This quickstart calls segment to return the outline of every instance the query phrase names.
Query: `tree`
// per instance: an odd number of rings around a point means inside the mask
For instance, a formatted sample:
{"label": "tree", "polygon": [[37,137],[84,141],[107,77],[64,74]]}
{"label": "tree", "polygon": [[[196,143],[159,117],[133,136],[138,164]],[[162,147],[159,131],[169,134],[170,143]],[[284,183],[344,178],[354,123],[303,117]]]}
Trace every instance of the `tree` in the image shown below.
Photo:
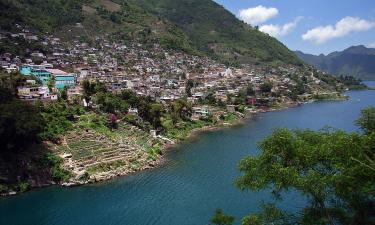
{"label": "tree", "polygon": [[[273,204],[264,204],[261,212],[245,216],[242,220],[241,225],[281,224],[279,225],[294,224],[375,224],[375,168],[375,132],[373,128],[374,107],[370,107],[363,110],[361,116],[356,123],[366,132],[362,133],[349,133],[331,128],[324,129],[319,131],[278,129],[258,144],[261,151],[260,155],[247,157],[240,161],[239,168],[242,174],[236,181],[236,185],[242,190],[249,189],[255,191],[270,190],[276,200],[282,200],[282,194],[291,190],[296,190],[308,199],[307,205],[296,213],[289,213],[279,209]],[[220,218],[222,212],[216,212],[215,219]]]}
{"label": "tree", "polygon": [[38,134],[42,131],[44,122],[40,116],[39,117],[38,111],[34,106],[16,99],[9,99],[0,103],[0,152],[17,151],[21,151],[31,143],[39,142]]}
{"label": "tree", "polygon": [[164,109],[162,105],[158,103],[153,103],[152,105],[151,103],[150,114],[150,121],[149,121],[153,126],[156,129],[162,127],[161,121],[161,117],[164,112]]}
{"label": "tree", "polygon": [[178,99],[178,100],[170,104],[170,110],[172,118],[173,123],[175,124],[180,120],[186,120],[190,118],[192,114],[192,107],[186,100],[182,99]]}
{"label": "tree", "polygon": [[361,112],[361,116],[356,122],[357,125],[360,126],[363,131],[368,134],[372,132],[375,132],[375,107],[370,107],[363,109]]}
{"label": "tree", "polygon": [[51,77],[48,82],[47,85],[49,89],[50,92],[52,92],[52,90],[55,86],[56,80],[55,81],[55,76],[51,76]]}
{"label": "tree", "polygon": [[10,90],[9,94],[14,95],[18,94],[17,93],[17,87],[22,85],[26,80],[25,76],[24,76],[17,72],[18,73],[7,73],[4,71],[0,71],[0,85],[1,87],[7,89],[5,90]]}
{"label": "tree", "polygon": [[248,96],[252,96],[256,94],[255,93],[253,86],[250,84],[249,84],[246,89],[246,93]]}
{"label": "tree", "polygon": [[189,79],[186,84],[186,89],[185,87],[188,98],[189,97],[193,96],[192,95],[191,90],[194,86],[194,81],[190,79]]}
{"label": "tree", "polygon": [[106,93],[100,92],[96,94],[95,99],[96,104],[99,105],[100,109],[105,112],[108,113],[113,113],[115,114],[116,112],[127,113],[129,108],[129,104],[118,96],[111,93]]}
{"label": "tree", "polygon": [[224,214],[224,212],[220,209],[216,209],[214,217],[211,220],[211,224],[218,225],[232,225],[234,221],[234,218],[235,217]]}
{"label": "tree", "polygon": [[67,94],[68,90],[67,86],[63,86],[65,87],[60,91],[60,96],[59,94],[60,99],[65,100],[69,99],[68,98],[68,92]]}
{"label": "tree", "polygon": [[123,100],[127,102],[130,106],[135,107],[137,107],[139,104],[139,99],[136,93],[130,90],[123,90],[120,95]]}
{"label": "tree", "polygon": [[91,98],[91,96],[95,94],[96,93],[95,88],[95,83],[93,83],[87,80],[84,80],[82,83],[83,92],[83,96],[87,102],[89,102]]}
{"label": "tree", "polygon": [[[298,215],[294,215],[291,223],[306,224],[373,224],[375,220],[373,213],[375,209],[375,169],[365,163],[369,158],[373,160],[375,155],[375,137],[374,133],[367,135],[355,133],[349,133],[339,130],[323,130],[319,131],[278,129],[271,135],[258,144],[262,154],[258,156],[247,157],[240,162],[239,168],[243,174],[236,182],[237,186],[243,190],[249,189],[254,191],[258,191],[270,188],[276,199],[280,199],[281,194],[291,189],[297,190],[310,200],[304,209],[300,211]],[[250,218],[263,219],[258,215],[251,215]],[[273,224],[277,224],[278,219],[274,218]],[[262,220],[260,224],[266,224]]]}
{"label": "tree", "polygon": [[263,93],[267,93],[271,92],[272,88],[273,88],[273,84],[270,82],[266,82],[260,85],[260,89]]}

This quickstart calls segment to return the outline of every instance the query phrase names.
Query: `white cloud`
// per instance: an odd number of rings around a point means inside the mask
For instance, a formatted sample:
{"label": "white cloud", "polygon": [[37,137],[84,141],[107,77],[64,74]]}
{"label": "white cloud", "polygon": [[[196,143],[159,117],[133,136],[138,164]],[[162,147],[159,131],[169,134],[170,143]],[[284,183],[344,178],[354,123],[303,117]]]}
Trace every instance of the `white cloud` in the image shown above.
{"label": "white cloud", "polygon": [[302,18],[303,17],[297,17],[291,22],[287,23],[283,25],[276,25],[272,24],[264,25],[259,28],[259,30],[270,35],[274,37],[281,37],[286,35],[293,31],[298,24]]}
{"label": "white cloud", "polygon": [[273,7],[268,8],[261,5],[258,6],[253,8],[244,9],[240,10],[239,14],[239,18],[243,20],[245,22],[252,25],[257,25],[263,23],[272,18],[278,15],[279,12],[277,8],[271,8]]}
{"label": "white cloud", "polygon": [[369,48],[375,48],[375,42],[371,43],[366,46]]}
{"label": "white cloud", "polygon": [[323,44],[333,39],[343,37],[348,35],[354,32],[359,32],[366,31],[374,27],[375,27],[375,22],[362,19],[355,17],[345,17],[336,23],[335,26],[330,25],[326,26],[322,26],[314,28],[308,31],[302,35],[302,39],[306,41],[310,41],[316,44]]}

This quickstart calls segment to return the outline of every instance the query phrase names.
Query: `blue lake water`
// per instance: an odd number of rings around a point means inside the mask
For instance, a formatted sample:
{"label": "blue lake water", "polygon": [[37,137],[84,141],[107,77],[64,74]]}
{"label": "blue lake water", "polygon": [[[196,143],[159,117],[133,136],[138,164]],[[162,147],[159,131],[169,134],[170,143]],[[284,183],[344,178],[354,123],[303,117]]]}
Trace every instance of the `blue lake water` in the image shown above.
{"label": "blue lake water", "polygon": [[[300,107],[262,114],[242,126],[204,134],[187,143],[182,144],[166,154],[167,161],[164,165],[156,169],[142,172],[103,183],[73,188],[53,187],[36,190],[16,196],[4,198],[0,198],[0,225],[109,225],[126,224],[133,225],[154,224],[193,225],[208,224],[216,208],[221,208],[226,212],[235,216],[238,224],[240,218],[248,213],[258,211],[261,201],[272,201],[269,191],[257,192],[242,192],[233,185],[234,180],[239,174],[237,167],[239,160],[248,155],[257,154],[256,143],[272,132],[277,127],[320,129],[327,125],[349,131],[357,131],[354,122],[358,117],[362,108],[369,106],[375,106],[375,91],[354,91],[346,93],[351,97],[349,101],[319,102],[305,105]],[[284,196],[284,201],[280,204],[284,209],[297,210],[304,205],[305,200],[294,191]],[[375,81],[367,84],[375,87]]]}

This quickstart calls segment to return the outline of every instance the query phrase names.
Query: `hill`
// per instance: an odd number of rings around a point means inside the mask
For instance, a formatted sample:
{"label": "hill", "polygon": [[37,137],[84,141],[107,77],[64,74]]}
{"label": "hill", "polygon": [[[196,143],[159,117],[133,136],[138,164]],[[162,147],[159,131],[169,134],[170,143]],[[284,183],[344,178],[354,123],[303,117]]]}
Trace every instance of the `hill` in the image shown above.
{"label": "hill", "polygon": [[[194,54],[204,54],[231,64],[264,62],[301,64],[300,60],[287,48],[281,43],[275,39],[242,22],[224,8],[211,0],[125,0],[23,0],[0,0],[0,25],[2,29],[13,29],[16,23],[24,24],[41,31],[59,33],[64,37],[69,38],[78,36],[89,38],[98,33],[102,34],[106,33],[117,34],[114,38],[134,39],[146,43],[153,43],[158,42],[168,48],[180,50]],[[76,25],[82,23],[82,27]]]}
{"label": "hill", "polygon": [[296,56],[291,52],[281,43],[274,38],[268,35],[263,33],[239,20],[232,14],[223,7],[211,0],[182,0],[178,1],[170,0],[137,0],[138,4],[147,9],[156,15],[163,17],[180,26],[198,48],[200,50],[216,58],[228,61],[246,62],[259,61],[267,62],[278,61],[295,64],[300,63]]}
{"label": "hill", "polygon": [[111,34],[111,38],[119,38],[127,40],[137,41],[141,43],[159,43],[166,47],[194,53],[195,51],[188,38],[181,29],[169,22],[153,15],[131,2],[124,0],[113,1],[107,0],[4,0],[0,0],[0,28],[7,30],[12,30],[16,28],[15,24],[20,24],[25,25],[42,32],[47,32],[56,34],[66,40],[71,40],[78,37],[90,40],[95,35]]}
{"label": "hill", "polygon": [[375,80],[375,49],[371,48],[367,48],[362,45],[358,46],[353,46],[348,48],[343,51],[339,52],[334,52],[327,55],[322,54],[318,56],[309,54],[306,54],[299,51],[296,51],[297,56],[307,63],[311,64],[324,71],[337,75],[348,75],[365,80]]}

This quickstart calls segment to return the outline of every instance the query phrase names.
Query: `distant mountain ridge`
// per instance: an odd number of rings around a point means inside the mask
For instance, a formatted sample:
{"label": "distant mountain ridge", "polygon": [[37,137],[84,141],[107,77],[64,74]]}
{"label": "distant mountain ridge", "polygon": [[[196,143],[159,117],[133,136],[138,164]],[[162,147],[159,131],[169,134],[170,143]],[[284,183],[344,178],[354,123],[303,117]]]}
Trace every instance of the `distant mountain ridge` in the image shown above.
{"label": "distant mountain ridge", "polygon": [[310,54],[306,54],[300,51],[295,51],[296,55],[305,62],[315,66],[319,69],[336,75],[349,75],[364,80],[375,80],[375,48],[368,48],[362,45],[358,46],[353,46],[341,51],[334,52],[327,55],[322,54],[317,56]]}
{"label": "distant mountain ridge", "polygon": [[[239,20],[230,12],[212,0],[47,0],[0,0],[0,28],[9,30],[13,29],[16,23],[27,25],[37,30],[60,34],[64,36],[77,36],[91,38],[97,34],[118,34],[114,38],[123,38],[149,44],[157,42],[168,48],[179,50],[194,54],[203,54],[229,64],[254,63],[284,63],[298,65],[302,65],[302,61],[291,51],[275,38],[263,33]],[[84,29],[80,29],[74,26],[78,23],[83,25]]]}

